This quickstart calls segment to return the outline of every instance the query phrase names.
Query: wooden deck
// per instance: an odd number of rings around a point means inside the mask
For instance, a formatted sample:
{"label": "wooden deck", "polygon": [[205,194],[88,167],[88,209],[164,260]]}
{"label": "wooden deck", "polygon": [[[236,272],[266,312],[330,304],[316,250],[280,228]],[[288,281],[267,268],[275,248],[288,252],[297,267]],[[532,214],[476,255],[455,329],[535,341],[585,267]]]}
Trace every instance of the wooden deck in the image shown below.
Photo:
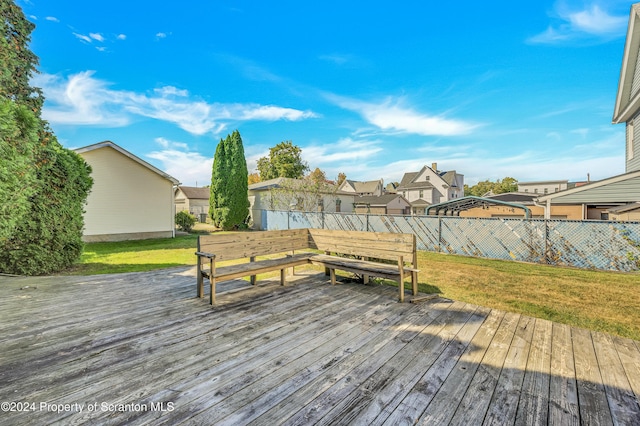
{"label": "wooden deck", "polygon": [[205,299],[195,299],[195,275],[181,268],[151,273],[85,277],[0,278],[0,401],[14,401],[13,410],[0,412],[0,424],[194,424],[198,425],[283,424],[421,424],[500,425],[640,424],[640,342],[440,298],[414,304],[397,302],[394,288],[353,284],[330,285],[325,275],[299,276],[286,288],[274,284],[218,297],[220,304],[212,309]]}

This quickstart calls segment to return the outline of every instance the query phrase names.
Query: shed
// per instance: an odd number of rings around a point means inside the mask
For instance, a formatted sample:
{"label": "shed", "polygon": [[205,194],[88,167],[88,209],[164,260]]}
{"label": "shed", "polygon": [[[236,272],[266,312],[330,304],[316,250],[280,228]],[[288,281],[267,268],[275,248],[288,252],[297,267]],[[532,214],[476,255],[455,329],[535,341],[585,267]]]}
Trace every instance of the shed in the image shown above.
{"label": "shed", "polygon": [[74,150],[92,167],[93,188],[87,199],[84,220],[83,240],[87,242],[128,240],[171,237],[175,236],[174,186],[179,184],[178,180],[129,152],[111,141],[105,141]]}

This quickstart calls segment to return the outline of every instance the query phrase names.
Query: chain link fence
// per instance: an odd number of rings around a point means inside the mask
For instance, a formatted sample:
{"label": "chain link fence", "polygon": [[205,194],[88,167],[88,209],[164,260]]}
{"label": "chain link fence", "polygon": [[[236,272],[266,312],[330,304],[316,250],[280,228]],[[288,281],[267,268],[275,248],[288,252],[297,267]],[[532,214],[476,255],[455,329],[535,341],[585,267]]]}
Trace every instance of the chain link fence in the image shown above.
{"label": "chain link fence", "polygon": [[262,222],[263,230],[307,228],[405,233],[415,234],[419,250],[488,258],[519,261],[581,268],[628,272],[640,270],[640,222],[591,221],[485,218],[469,218],[438,216],[406,216],[262,210]]}

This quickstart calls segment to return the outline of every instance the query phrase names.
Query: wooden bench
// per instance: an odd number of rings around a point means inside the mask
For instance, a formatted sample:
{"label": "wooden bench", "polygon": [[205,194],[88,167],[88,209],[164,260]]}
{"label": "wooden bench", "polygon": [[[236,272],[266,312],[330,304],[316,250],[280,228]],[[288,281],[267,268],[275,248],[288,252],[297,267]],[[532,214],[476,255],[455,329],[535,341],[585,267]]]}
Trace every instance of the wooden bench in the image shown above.
{"label": "wooden bench", "polygon": [[[255,285],[256,274],[277,270],[281,271],[281,285],[285,285],[286,281],[285,270],[296,265],[308,264],[308,258],[314,253],[304,253],[294,254],[295,250],[309,249],[308,229],[294,229],[294,230],[251,232],[206,235],[198,237],[197,255],[197,296],[202,298],[204,294],[204,277],[210,281],[210,303],[215,305],[215,298],[216,282],[251,276],[251,283]],[[248,258],[248,262],[220,267],[216,267],[216,261],[236,260]],[[277,255],[281,253],[280,257],[256,261],[257,256]]]}
{"label": "wooden bench", "polygon": [[[204,294],[204,278],[210,281],[210,303],[215,305],[215,296],[216,282],[247,276],[251,276],[251,283],[255,285],[255,275],[280,269],[281,286],[286,284],[286,269],[309,263],[322,266],[330,277],[332,284],[336,284],[335,270],[341,270],[363,275],[365,283],[373,276],[397,281],[399,285],[399,300],[404,302],[404,282],[406,275],[411,277],[413,296],[417,295],[417,261],[415,236],[411,234],[382,233],[315,229],[296,229],[279,231],[267,231],[199,236],[197,253],[197,296],[202,298]],[[216,267],[216,261],[233,260],[248,258],[248,262],[220,267]],[[306,252],[296,254],[295,250],[314,249],[324,253]],[[256,260],[256,256],[279,255],[273,258]],[[392,265],[383,261],[393,261]]]}
{"label": "wooden bench", "polygon": [[[417,295],[418,289],[417,275],[419,271],[417,267],[416,235],[410,234],[314,229],[309,229],[310,247],[325,252],[309,259],[311,263],[324,266],[331,278],[332,285],[336,282],[335,273],[336,269],[363,275],[363,281],[367,283],[370,277],[379,277],[393,280],[398,282],[399,292],[399,301],[404,302],[404,281],[406,275],[411,278],[413,296]],[[393,261],[393,264],[383,263],[379,260]],[[345,257],[344,255],[356,257]]]}

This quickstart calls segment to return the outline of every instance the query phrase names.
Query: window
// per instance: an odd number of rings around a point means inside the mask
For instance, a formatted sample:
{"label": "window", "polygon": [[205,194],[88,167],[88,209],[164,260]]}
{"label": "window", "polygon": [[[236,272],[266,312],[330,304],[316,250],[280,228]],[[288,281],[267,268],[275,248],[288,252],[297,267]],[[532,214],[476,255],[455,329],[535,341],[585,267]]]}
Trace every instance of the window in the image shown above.
{"label": "window", "polygon": [[544,188],[544,194],[548,194],[548,188]]}
{"label": "window", "polygon": [[534,189],[534,193],[538,194],[536,193],[538,193],[538,189],[536,189],[538,188]]}
{"label": "window", "polygon": [[341,201],[340,199],[336,199],[335,203],[336,207],[336,212],[341,212]]}
{"label": "window", "polygon": [[423,190],[419,190],[419,198],[423,198]]}

